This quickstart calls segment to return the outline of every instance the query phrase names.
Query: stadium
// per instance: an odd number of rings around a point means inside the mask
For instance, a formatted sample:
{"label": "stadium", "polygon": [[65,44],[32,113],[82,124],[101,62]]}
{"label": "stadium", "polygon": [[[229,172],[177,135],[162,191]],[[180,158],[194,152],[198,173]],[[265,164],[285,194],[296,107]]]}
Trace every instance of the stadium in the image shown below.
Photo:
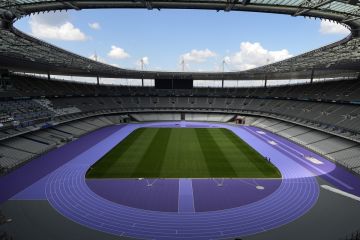
{"label": "stadium", "polygon": [[[0,239],[38,239],[241,239],[252,240],[269,239],[360,239],[360,3],[355,0],[159,0],[60,1],[50,0],[0,0]],[[159,11],[208,11],[209,16],[218,12],[274,14],[315,19],[326,19],[344,26],[350,33],[345,38],[307,52],[244,70],[224,71],[225,59],[221,71],[178,71],[148,70],[143,68],[133,69],[111,65],[64,49],[19,30],[15,25],[21,19],[44,13],[51,15],[61,11],[108,11],[114,9],[124,12],[136,9]],[[96,79],[92,83],[64,80],[56,75]],[[105,84],[102,79],[127,79],[128,84]],[[261,83],[250,86],[241,84],[251,82]],[[95,30],[100,25],[91,25]]]}

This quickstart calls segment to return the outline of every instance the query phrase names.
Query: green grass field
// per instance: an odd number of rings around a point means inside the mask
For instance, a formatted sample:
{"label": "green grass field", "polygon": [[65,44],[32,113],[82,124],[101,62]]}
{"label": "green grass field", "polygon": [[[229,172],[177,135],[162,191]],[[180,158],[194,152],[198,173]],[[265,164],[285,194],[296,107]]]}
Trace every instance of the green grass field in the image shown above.
{"label": "green grass field", "polygon": [[105,155],[88,170],[86,178],[277,178],[281,177],[280,172],[273,165],[269,163],[256,151],[232,132],[226,129],[220,128],[139,128],[132,133]]}

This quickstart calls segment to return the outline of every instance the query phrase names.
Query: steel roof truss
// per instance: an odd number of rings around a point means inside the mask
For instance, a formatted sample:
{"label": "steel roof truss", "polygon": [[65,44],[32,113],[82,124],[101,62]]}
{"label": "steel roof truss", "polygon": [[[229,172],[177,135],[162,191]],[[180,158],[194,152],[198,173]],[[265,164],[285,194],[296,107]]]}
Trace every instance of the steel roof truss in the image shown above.
{"label": "steel roof truss", "polygon": [[321,7],[330,3],[334,2],[336,0],[305,0],[300,6],[299,10],[293,15],[296,16],[302,15],[312,10],[317,9]]}

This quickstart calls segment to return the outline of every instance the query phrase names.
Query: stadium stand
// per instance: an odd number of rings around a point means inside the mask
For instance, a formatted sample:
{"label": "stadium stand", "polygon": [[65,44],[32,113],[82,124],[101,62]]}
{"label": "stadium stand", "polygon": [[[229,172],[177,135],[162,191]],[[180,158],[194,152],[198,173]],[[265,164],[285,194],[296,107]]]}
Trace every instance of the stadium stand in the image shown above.
{"label": "stadium stand", "polygon": [[[198,88],[175,91],[169,91],[147,87],[138,87],[99,85],[46,79],[26,75],[12,74],[10,87],[12,96],[6,95],[0,95],[1,113],[0,144],[7,152],[1,156],[1,166],[8,168],[12,168],[30,159],[55,147],[101,127],[124,122],[129,116],[136,121],[181,120],[198,121],[205,121],[228,122],[238,114],[246,116],[258,116],[246,118],[246,123],[265,129],[290,139],[329,158],[357,172],[359,165],[360,119],[360,111],[358,105],[360,97],[359,84],[358,80],[344,80],[289,86],[246,88]],[[20,100],[17,96],[24,96]]]}
{"label": "stadium stand", "polygon": [[219,122],[228,122],[236,116],[233,114],[226,115],[224,114],[210,114],[212,113],[206,114],[188,113],[189,114],[185,114],[185,120],[192,121],[200,121]]}
{"label": "stadium stand", "polygon": [[46,128],[35,128],[25,132],[19,136],[8,136],[7,138],[0,141],[0,163],[3,173],[7,173],[13,169],[18,167],[30,160],[50,150],[60,146],[81,136],[97,129],[122,122],[128,116],[124,115],[118,116],[107,116],[91,117],[79,120],[70,119],[64,123],[58,123],[55,125],[47,125]]}
{"label": "stadium stand", "polygon": [[137,121],[141,122],[146,121],[170,121],[181,120],[181,115],[177,113],[161,113],[157,114],[149,113],[144,113],[140,114],[131,114],[131,118],[132,117]]}

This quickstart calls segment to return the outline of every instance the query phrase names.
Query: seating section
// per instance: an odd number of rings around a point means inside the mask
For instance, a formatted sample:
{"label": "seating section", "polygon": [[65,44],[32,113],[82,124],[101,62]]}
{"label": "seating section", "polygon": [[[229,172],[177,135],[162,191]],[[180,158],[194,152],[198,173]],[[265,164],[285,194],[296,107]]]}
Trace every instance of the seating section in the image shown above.
{"label": "seating section", "polygon": [[[302,125],[307,125],[360,141],[360,109],[357,104],[360,98],[360,82],[356,79],[316,83],[291,86],[247,88],[197,88],[186,90],[164,90],[151,87],[136,87],[99,85],[63,81],[55,80],[50,80],[24,75],[11,75],[11,85],[7,88],[12,90],[0,91],[0,99],[7,96],[1,94],[11,92],[13,96],[32,97],[38,98],[23,100],[12,100],[0,101],[3,104],[8,105],[7,109],[17,109],[13,112],[8,111],[0,111],[0,123],[6,127],[19,124],[20,120],[21,127],[34,125],[39,122],[45,122],[52,118],[66,119],[66,116],[103,110],[112,111],[145,109],[150,110],[164,109],[197,110],[238,111],[265,116],[277,115],[277,118]],[[0,131],[5,128],[0,126]],[[22,113],[16,115],[16,111]],[[31,107],[21,107],[22,105]]]}
{"label": "seating section", "polygon": [[98,85],[45,79],[29,76],[12,74],[10,85],[1,85],[0,98],[0,145],[4,150],[0,152],[0,164],[8,168],[12,168],[46,151],[101,127],[120,123],[128,118],[128,112],[136,121],[181,120],[181,114],[176,111],[182,111],[186,121],[203,121],[226,122],[238,115],[250,115],[259,117],[247,117],[246,123],[268,130],[292,140],[324,155],[331,159],[344,165],[355,171],[359,171],[358,156],[360,136],[360,81],[356,79],[318,83],[307,85],[260,88],[198,88],[183,90],[163,90],[150,87],[137,87]]}
{"label": "seating section", "polygon": [[0,101],[0,107],[1,111],[0,120],[2,124],[6,127],[7,126],[17,125],[24,126],[32,125],[32,121],[33,122],[39,119],[47,119],[52,116],[52,113],[45,107],[30,99],[26,100],[27,99],[23,100]]}
{"label": "seating section", "polygon": [[42,98],[40,99],[34,99],[33,101],[44,107],[49,110],[49,111],[54,113],[55,117],[56,116],[71,114],[81,112],[81,110],[76,107],[72,106],[71,107],[55,108],[52,104],[52,102],[48,99]]}
{"label": "seating section", "polygon": [[181,120],[181,114],[177,113],[160,113],[156,114],[148,113],[143,113],[139,114],[130,114],[134,119],[141,122],[152,121],[177,121]]}
{"label": "seating section", "polygon": [[23,164],[39,155],[64,144],[82,135],[103,127],[119,123],[127,116],[121,115],[123,116],[110,116],[92,117],[65,123],[49,127],[44,129],[40,129],[18,136],[6,139],[0,140],[0,169],[4,169],[5,173]]}
{"label": "seating section", "polygon": [[35,156],[35,154],[27,152],[17,149],[3,145],[0,145],[0,163],[1,167],[8,169],[14,168],[15,167],[30,159]]}
{"label": "seating section", "polygon": [[300,123],[304,125],[310,125],[315,128],[319,128],[346,136],[360,139],[356,133],[360,131],[360,108],[356,105],[347,105],[318,102],[309,102],[288,100],[235,98],[230,101],[226,98],[216,98],[216,103],[209,98],[203,97],[156,97],[156,104],[151,106],[144,104],[154,98],[138,97],[127,97],[107,97],[97,98],[93,97],[71,98],[60,98],[52,99],[53,105],[58,106],[75,106],[83,112],[99,111],[101,109],[122,111],[131,110],[187,110],[201,110],[205,112],[209,110],[241,112],[250,114],[254,113],[266,116],[276,115],[278,118],[292,122]]}
{"label": "seating section", "polygon": [[211,114],[213,113],[206,114],[188,113],[186,114],[185,115],[185,120],[190,121],[200,121],[219,122],[227,122],[234,118],[236,116],[233,114]]}
{"label": "seating section", "polygon": [[[157,104],[158,97],[170,96],[187,97],[176,103],[179,105],[183,104],[187,105],[192,96],[209,98],[208,102],[216,108],[218,96],[226,98],[227,105],[231,105],[234,98],[254,97],[265,98],[273,98],[297,100],[314,100],[331,101],[335,100],[343,102],[356,102],[360,100],[360,81],[357,79],[343,80],[324,82],[315,82],[311,84],[288,85],[283,86],[248,88],[198,88],[172,91],[160,89],[156,89],[152,87],[136,87],[109,85],[101,85],[57,80],[49,80],[37,77],[21,75],[11,75],[11,85],[7,86],[6,90],[0,89],[0,98],[15,97],[37,97],[42,96],[53,97],[76,96],[80,97],[87,96],[116,96],[120,97],[125,96],[151,96],[150,100],[146,100],[145,103],[152,106]],[[115,105],[122,104],[115,101]]]}
{"label": "seating section", "polygon": [[291,140],[325,156],[329,159],[338,163],[360,174],[360,144],[349,140],[316,130],[303,127],[273,119],[265,118],[250,118],[251,125],[268,130]]}

